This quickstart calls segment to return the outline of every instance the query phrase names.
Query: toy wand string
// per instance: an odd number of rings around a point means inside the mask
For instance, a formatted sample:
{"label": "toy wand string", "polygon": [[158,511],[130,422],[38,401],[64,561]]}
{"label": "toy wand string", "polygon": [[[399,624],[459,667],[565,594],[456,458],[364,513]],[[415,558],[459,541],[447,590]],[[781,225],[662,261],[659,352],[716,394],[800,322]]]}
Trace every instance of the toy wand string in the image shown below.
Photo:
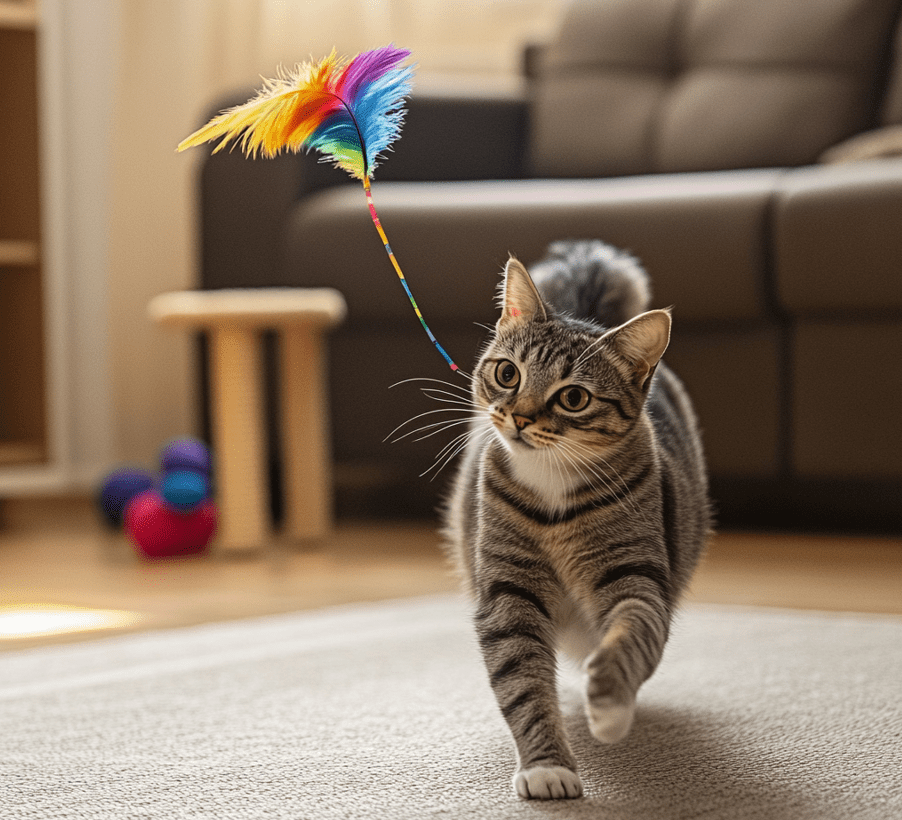
{"label": "toy wand string", "polygon": [[437,340],[425,321],[387,239],[372,198],[370,182],[379,155],[399,137],[403,116],[403,102],[410,90],[411,68],[399,66],[411,53],[406,50],[388,46],[356,55],[349,63],[337,57],[334,51],[321,62],[300,64],[293,72],[281,72],[275,80],[266,80],[255,98],[242,105],[226,110],[179,144],[178,151],[219,138],[214,153],[236,140],[248,156],[274,156],[284,149],[295,151],[313,148],[362,182],[372,220],[415,313],[431,341],[453,371],[460,370]]}
{"label": "toy wand string", "polygon": [[438,341],[425,321],[401,269],[388,242],[387,238],[376,211],[370,188],[369,179],[365,178],[363,184],[372,220],[384,245],[387,254],[398,276],[412,306],[423,328],[432,342],[448,364],[451,370],[455,371],[460,370]]}

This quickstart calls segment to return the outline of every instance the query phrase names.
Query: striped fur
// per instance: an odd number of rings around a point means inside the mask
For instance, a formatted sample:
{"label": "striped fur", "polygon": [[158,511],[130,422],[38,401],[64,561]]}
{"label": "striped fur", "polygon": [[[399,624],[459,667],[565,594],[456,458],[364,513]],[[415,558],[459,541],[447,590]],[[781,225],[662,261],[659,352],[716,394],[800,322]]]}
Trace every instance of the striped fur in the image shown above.
{"label": "striped fur", "polygon": [[472,399],[478,413],[446,511],[445,536],[474,601],[475,628],[493,691],[514,738],[519,761],[513,785],[522,797],[578,797],[582,788],[562,725],[556,689],[557,652],[562,649],[581,659],[586,679],[586,713],[592,733],[602,742],[616,742],[630,730],[637,690],[660,662],[675,607],[702,552],[711,525],[706,476],[695,415],[681,383],[660,359],[669,340],[670,312],[647,311],[648,281],[637,261],[600,242],[553,244],[549,258],[535,267],[532,278],[514,258],[507,264],[501,297],[501,316],[473,375]]}

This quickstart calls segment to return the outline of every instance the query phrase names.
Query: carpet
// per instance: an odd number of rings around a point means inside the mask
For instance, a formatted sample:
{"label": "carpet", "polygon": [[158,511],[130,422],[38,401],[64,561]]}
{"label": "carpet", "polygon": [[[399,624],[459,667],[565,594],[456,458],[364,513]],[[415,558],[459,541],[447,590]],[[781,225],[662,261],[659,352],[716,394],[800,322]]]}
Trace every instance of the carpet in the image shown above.
{"label": "carpet", "polygon": [[902,815],[902,618],[691,606],[681,613],[660,669],[641,691],[634,729],[624,742],[605,748],[592,739],[577,708],[566,717],[587,794],[580,801],[521,801],[512,792],[513,747],[482,670],[463,601],[452,595],[357,606],[149,633],[0,655],[0,816],[4,820],[73,818],[269,818],[294,820],[423,818],[672,820],[678,818],[789,820],[888,820]]}

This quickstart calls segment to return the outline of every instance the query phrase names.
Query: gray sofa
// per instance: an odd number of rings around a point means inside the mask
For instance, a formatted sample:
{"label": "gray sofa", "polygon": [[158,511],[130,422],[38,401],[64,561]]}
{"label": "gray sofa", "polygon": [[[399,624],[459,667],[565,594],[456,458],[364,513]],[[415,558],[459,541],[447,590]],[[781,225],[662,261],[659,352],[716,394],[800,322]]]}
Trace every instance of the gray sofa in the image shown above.
{"label": "gray sofa", "polygon": [[[553,43],[529,51],[523,93],[465,90],[413,94],[402,138],[375,175],[373,193],[383,224],[426,319],[451,357],[468,370],[495,314],[493,299],[499,272],[510,251],[529,264],[556,238],[602,238],[641,257],[653,278],[655,306],[674,306],[674,337],[666,358],[689,385],[701,418],[721,521],[734,525],[896,529],[902,526],[902,371],[895,356],[902,347],[902,157],[902,33],[899,0],[595,0],[576,0]],[[413,385],[388,386],[417,376],[464,382],[447,369],[418,324],[377,239],[359,184],[305,154],[250,161],[234,151],[206,158],[200,180],[203,288],[288,285],[338,287],[349,302],[348,322],[331,338],[330,380],[339,513],[429,514],[441,496],[443,479],[418,478],[451,434],[415,443],[382,441],[400,422],[436,406]],[[273,438],[273,470],[278,473],[278,442]]]}

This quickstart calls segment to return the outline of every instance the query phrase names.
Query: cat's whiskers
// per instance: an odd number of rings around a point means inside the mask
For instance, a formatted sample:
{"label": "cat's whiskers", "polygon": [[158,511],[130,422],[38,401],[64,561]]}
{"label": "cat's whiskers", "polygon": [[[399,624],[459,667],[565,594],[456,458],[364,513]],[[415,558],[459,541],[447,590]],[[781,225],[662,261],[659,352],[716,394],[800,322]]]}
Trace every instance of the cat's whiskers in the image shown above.
{"label": "cat's whiskers", "polygon": [[435,468],[435,472],[430,481],[434,480],[443,469],[472,442],[478,444],[492,433],[491,426],[481,430],[477,429],[471,429],[457,436],[440,451],[432,465],[419,476],[424,477]]}
{"label": "cat's whiskers", "polygon": [[620,475],[616,469],[601,455],[583,443],[577,442],[571,442],[572,446],[579,452],[583,454],[583,458],[589,463],[592,463],[598,470],[602,470],[602,465],[607,469],[603,471],[606,476],[619,483],[629,499],[629,485]]}
{"label": "cat's whiskers", "polygon": [[442,464],[436,472],[436,477],[447,462],[451,460],[470,440],[473,436],[473,430],[471,429],[459,434],[446,443],[436,455],[431,466],[420,475],[421,478],[426,475],[438,465]]}
{"label": "cat's whiskers", "polygon": [[548,505],[549,511],[553,514],[561,507],[560,503],[551,503],[556,495],[560,495],[561,499],[566,495],[566,483],[562,481],[558,487],[554,472],[554,463],[550,457],[550,448],[543,447],[534,455],[538,462],[538,468],[537,473],[538,485],[544,488],[545,501]]}
{"label": "cat's whiskers", "polygon": [[[617,492],[617,487],[611,480],[617,480],[625,490],[629,487],[605,459],[582,443],[570,440],[565,437],[554,434],[548,434],[554,436],[562,454],[583,479],[587,486],[595,486],[596,482],[591,479],[590,475],[596,479],[598,484],[611,494]],[[627,494],[624,498],[636,511],[640,512],[635,501]],[[602,468],[598,461],[602,462],[613,473],[613,477]]]}
{"label": "cat's whiskers", "polygon": [[[406,384],[414,382],[430,382],[438,384],[461,391],[468,396],[470,395],[470,388],[466,387],[459,383],[451,382],[445,380],[428,377],[413,377],[396,382],[388,387],[391,389]],[[471,381],[472,377],[462,372],[464,371],[457,371],[464,375],[467,379]]]}
{"label": "cat's whiskers", "polygon": [[[607,493],[614,495],[621,494],[621,498],[625,505],[631,509],[633,513],[645,523],[649,522],[648,516],[630,492],[628,486],[619,475],[606,461],[602,460],[609,468],[613,475],[603,470],[599,464],[593,462],[586,456],[582,455],[577,451],[573,451],[573,458],[578,459],[580,464],[594,476]],[[618,490],[617,485],[613,481],[618,482],[623,487],[623,491]]]}
{"label": "cat's whiskers", "polygon": [[392,439],[389,443],[396,443],[406,438],[422,433],[422,435],[414,439],[414,441],[421,441],[432,436],[439,434],[462,424],[468,424],[472,423],[473,418],[457,418],[453,419],[449,419],[416,428]]}
{"label": "cat's whiskers", "polygon": [[553,464],[549,457],[549,451],[547,447],[543,447],[538,452],[538,457],[540,468],[540,476],[543,480],[547,480],[550,485],[554,485]]}
{"label": "cat's whiskers", "polygon": [[569,465],[572,470],[581,480],[586,487],[594,488],[595,486],[600,485],[607,490],[611,488],[605,477],[596,471],[580,457],[570,449],[569,444],[564,438],[558,440],[557,448],[561,456]]}
{"label": "cat's whiskers", "polygon": [[[406,426],[424,417],[442,413],[460,413],[461,410],[454,408],[439,408],[421,413],[403,422],[384,438],[383,441],[388,441],[391,439],[393,443],[416,433],[445,423],[445,420],[435,425],[429,425],[414,429],[396,438],[392,438]],[[476,416],[479,411],[475,409],[463,411],[471,415]]]}
{"label": "cat's whiskers", "polygon": [[557,472],[561,487],[569,489],[570,482],[566,473],[565,468],[558,457],[557,448],[550,446],[544,449],[548,460],[555,468]]}
{"label": "cat's whiskers", "polygon": [[[577,442],[566,442],[575,456],[603,482],[603,486],[611,493],[623,492],[623,501],[628,504],[635,513],[645,521],[649,521],[640,504],[633,498],[628,484],[608,461],[584,444]],[[610,482],[615,480],[623,490],[618,491],[616,484]],[[603,470],[602,464],[608,469]]]}
{"label": "cat's whiskers", "polygon": [[[485,416],[486,409],[473,399],[470,388],[459,383],[428,377],[414,377],[392,384],[392,388],[411,383],[425,383],[420,389],[422,393],[434,401],[451,406],[426,411],[411,417],[397,427],[384,439],[394,444],[412,436],[415,442],[443,433],[461,425],[472,425],[481,417]],[[490,426],[481,430],[475,426],[455,436],[440,449],[430,467],[419,475],[423,477],[434,471],[430,480],[434,480],[438,475],[476,436],[484,437],[492,432]],[[405,430],[409,426],[421,419],[443,413],[456,415]],[[462,371],[458,371],[470,382],[472,377]]]}
{"label": "cat's whiskers", "polygon": [[544,432],[539,436],[533,436],[527,430],[523,436],[532,449],[526,450],[518,446],[500,432],[496,435],[506,449],[508,461],[518,481],[531,489],[541,498],[544,507],[554,516],[567,508],[567,499],[574,488],[576,480],[572,472],[555,455],[556,447],[551,435]]}
{"label": "cat's whiskers", "polygon": [[423,394],[438,402],[453,404],[466,407],[479,407],[472,399],[464,398],[445,391],[440,391],[433,388],[421,388]]}

